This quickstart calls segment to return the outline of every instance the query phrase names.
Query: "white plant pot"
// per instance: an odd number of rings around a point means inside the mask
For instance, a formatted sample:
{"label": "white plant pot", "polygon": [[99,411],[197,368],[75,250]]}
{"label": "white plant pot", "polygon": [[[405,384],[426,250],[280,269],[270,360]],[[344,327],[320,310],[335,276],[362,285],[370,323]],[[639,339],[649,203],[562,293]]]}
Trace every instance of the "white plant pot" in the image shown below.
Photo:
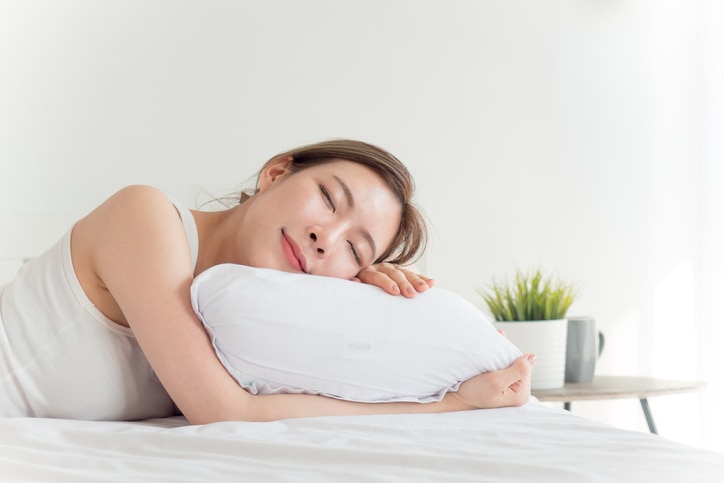
{"label": "white plant pot", "polygon": [[565,383],[565,369],[568,325],[566,319],[558,319],[556,320],[530,321],[495,322],[495,327],[504,331],[508,339],[524,353],[534,353],[538,358],[532,374],[531,383],[531,389],[535,390],[561,388]]}

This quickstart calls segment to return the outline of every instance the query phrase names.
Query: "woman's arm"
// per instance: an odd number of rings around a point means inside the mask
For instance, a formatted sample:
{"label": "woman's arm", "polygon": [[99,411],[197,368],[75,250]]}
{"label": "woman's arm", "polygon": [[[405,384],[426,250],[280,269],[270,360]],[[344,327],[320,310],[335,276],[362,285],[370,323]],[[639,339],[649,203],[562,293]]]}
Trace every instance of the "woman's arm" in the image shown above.
{"label": "woman's arm", "polygon": [[362,403],[339,400],[314,395],[284,394],[257,396],[250,396],[259,407],[256,414],[263,417],[254,420],[270,420],[283,418],[328,415],[397,414],[404,413],[433,413],[517,406],[525,405],[530,400],[530,375],[535,362],[535,355],[524,355],[519,358],[509,367],[503,370],[481,374],[462,383],[458,391],[447,393],[440,402],[425,403],[403,402],[377,403]]}
{"label": "woman's arm", "polygon": [[73,231],[72,244],[76,272],[85,273],[85,266],[76,266],[76,262],[88,265],[101,286],[118,306],[122,321],[111,315],[112,307],[100,310],[116,321],[130,326],[151,366],[178,407],[193,422],[207,422],[229,418],[231,414],[244,419],[252,419],[254,415],[242,413],[248,408],[245,391],[236,384],[216,358],[206,333],[192,309],[189,290],[194,274],[186,235],[175,208],[163,193],[150,187],[132,186],[119,191],[77,224]]}
{"label": "woman's arm", "polygon": [[77,224],[73,233],[74,243],[85,255],[77,258],[80,264],[89,263],[101,287],[113,297],[154,370],[174,401],[191,423],[198,424],[226,420],[264,421],[305,416],[457,411],[467,409],[519,405],[528,401],[531,362],[523,357],[507,370],[480,375],[462,384],[458,393],[446,395],[440,403],[356,403],[319,396],[294,394],[253,396],[240,387],[218,360],[204,328],[192,310],[189,290],[193,274],[187,241],[176,210],[164,194],[152,188],[135,186],[122,190]]}

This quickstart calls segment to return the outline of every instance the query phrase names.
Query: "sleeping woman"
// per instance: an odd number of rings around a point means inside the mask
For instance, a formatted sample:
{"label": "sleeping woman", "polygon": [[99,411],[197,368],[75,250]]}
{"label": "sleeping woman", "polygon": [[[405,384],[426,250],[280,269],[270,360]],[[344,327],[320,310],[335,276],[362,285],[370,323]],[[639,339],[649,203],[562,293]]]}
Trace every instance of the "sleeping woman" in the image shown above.
{"label": "sleeping woman", "polygon": [[535,356],[524,355],[506,369],[477,375],[436,403],[397,402],[368,404],[308,394],[253,395],[241,388],[218,360],[206,332],[192,308],[189,289],[194,277],[214,265],[229,263],[355,280],[380,287],[392,295],[412,297],[430,287],[434,281],[404,268],[424,246],[426,230],[422,218],[411,203],[414,186],[408,171],[394,156],[374,146],[356,141],[338,140],[306,146],[272,157],[259,172],[255,193],[241,195],[239,204],[221,211],[191,211],[177,205],[159,190],[146,186],[131,186],[120,190],[78,222],[48,251],[24,265],[14,280],[0,292],[0,416],[64,418],[98,420],[131,420],[170,416],[179,410],[193,425],[227,420],[264,421],[306,416],[438,412],[523,405],[530,398],[530,375]]}

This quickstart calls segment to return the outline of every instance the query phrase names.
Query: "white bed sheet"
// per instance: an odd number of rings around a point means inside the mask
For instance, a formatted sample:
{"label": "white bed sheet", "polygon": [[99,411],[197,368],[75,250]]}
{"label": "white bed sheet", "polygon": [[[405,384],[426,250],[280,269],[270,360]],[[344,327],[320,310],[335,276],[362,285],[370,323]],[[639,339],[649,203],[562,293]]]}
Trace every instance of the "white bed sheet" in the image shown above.
{"label": "white bed sheet", "polygon": [[674,482],[721,483],[724,479],[724,456],[675,443],[655,435],[617,429],[533,402],[524,407],[429,415],[415,415],[307,418],[267,423],[220,423],[191,427],[182,417],[135,422],[97,422],[24,418],[0,420],[0,481],[50,481],[69,482],[140,481],[353,482],[423,482],[427,481],[514,482]]}

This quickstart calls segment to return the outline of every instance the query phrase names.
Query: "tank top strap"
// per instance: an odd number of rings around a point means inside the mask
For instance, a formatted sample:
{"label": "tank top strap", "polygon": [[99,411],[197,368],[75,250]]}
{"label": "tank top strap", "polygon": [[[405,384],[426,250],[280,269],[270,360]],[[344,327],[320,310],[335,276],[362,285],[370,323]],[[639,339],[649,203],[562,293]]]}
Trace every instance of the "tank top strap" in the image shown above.
{"label": "tank top strap", "polygon": [[198,232],[196,224],[192,214],[190,210],[182,205],[174,199],[169,197],[169,198],[178,212],[185,230],[189,245],[192,262],[192,266],[195,268],[197,263],[199,246],[198,237]]}

